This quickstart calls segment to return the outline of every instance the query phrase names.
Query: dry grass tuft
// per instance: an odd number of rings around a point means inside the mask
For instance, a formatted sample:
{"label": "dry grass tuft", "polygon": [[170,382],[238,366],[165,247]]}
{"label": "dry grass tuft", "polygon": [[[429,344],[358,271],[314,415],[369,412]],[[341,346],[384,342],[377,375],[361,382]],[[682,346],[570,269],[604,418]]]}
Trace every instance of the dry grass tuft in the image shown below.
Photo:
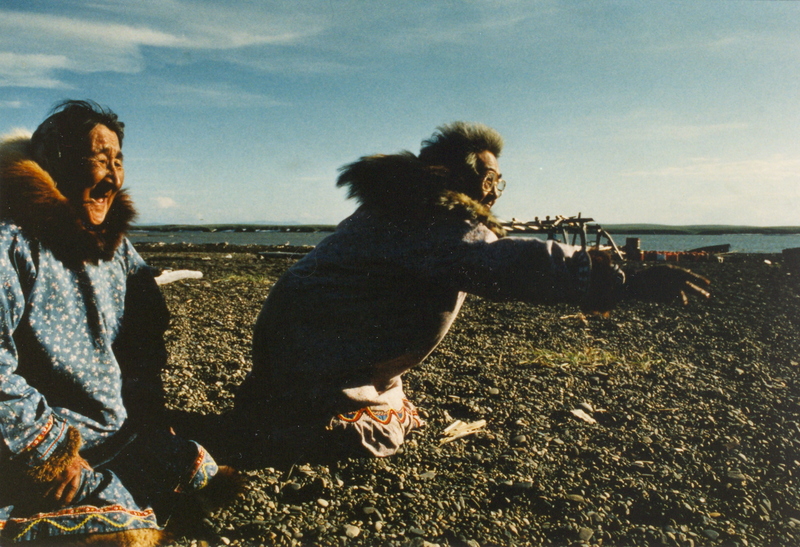
{"label": "dry grass tuft", "polygon": [[630,351],[622,353],[618,353],[591,346],[586,346],[578,348],[568,348],[562,351],[557,351],[546,349],[536,349],[532,351],[530,359],[524,362],[545,367],[572,368],[572,367],[593,368],[613,366],[621,366],[641,370],[647,370],[654,366],[664,364],[665,360],[652,349],[645,351]]}

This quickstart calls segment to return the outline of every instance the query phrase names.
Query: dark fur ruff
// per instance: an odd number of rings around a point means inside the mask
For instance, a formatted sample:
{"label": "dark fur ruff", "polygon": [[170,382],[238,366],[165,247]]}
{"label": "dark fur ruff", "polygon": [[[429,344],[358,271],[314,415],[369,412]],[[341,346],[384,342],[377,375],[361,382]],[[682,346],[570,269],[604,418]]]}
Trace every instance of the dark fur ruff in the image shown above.
{"label": "dark fur ruff", "polygon": [[466,195],[447,188],[448,176],[446,168],[439,166],[428,166],[411,153],[406,151],[398,154],[366,156],[341,168],[337,186],[348,186],[348,197],[357,199],[362,205],[379,209],[387,214],[405,218],[444,215],[482,223],[499,237],[505,237],[504,230],[489,208]]}
{"label": "dark fur ruff", "polygon": [[79,212],[57,188],[50,174],[30,157],[30,139],[26,137],[14,137],[0,142],[0,218],[16,223],[28,237],[39,241],[59,259],[71,268],[77,268],[84,263],[97,263],[102,260],[111,260],[136,214],[129,196],[122,190],[117,194],[105,220],[102,225],[89,229],[82,221]]}

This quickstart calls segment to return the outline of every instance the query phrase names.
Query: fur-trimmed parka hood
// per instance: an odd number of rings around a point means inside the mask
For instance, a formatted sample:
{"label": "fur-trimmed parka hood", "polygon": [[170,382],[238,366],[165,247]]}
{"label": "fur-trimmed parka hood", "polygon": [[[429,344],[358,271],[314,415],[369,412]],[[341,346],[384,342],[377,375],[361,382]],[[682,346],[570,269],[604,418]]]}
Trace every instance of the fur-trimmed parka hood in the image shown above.
{"label": "fur-trimmed parka hood", "polygon": [[123,189],[118,192],[104,221],[100,226],[88,228],[81,219],[79,212],[57,188],[51,176],[30,155],[30,136],[19,135],[6,138],[0,143],[0,219],[16,223],[28,237],[39,241],[59,259],[72,268],[84,263],[96,263],[101,260],[111,260],[136,214],[130,198]]}
{"label": "fur-trimmed parka hood", "polygon": [[341,168],[337,186],[348,186],[348,198],[354,198],[364,205],[378,208],[389,214],[405,217],[416,217],[424,215],[445,213],[461,219],[477,221],[485,225],[499,237],[505,237],[505,231],[488,207],[462,193],[446,189],[448,171],[444,167],[427,165],[410,152],[406,151],[397,154],[366,156]]}

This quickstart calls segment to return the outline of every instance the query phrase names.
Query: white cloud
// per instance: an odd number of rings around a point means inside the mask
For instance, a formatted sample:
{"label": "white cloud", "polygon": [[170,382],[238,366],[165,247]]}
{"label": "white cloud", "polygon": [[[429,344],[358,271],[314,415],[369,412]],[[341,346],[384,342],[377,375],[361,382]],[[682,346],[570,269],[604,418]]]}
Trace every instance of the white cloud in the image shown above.
{"label": "white cloud", "polygon": [[165,209],[174,208],[178,206],[177,202],[172,198],[163,196],[159,196],[154,198],[156,205],[159,209]]}

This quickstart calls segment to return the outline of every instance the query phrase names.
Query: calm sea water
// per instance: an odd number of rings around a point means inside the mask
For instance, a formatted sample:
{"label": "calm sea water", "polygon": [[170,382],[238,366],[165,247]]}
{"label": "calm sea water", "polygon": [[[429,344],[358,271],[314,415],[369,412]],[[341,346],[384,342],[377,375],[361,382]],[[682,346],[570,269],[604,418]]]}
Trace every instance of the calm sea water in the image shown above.
{"label": "calm sea water", "polygon": [[[640,239],[640,245],[643,250],[676,251],[683,251],[711,245],[730,244],[732,252],[759,253],[780,253],[783,249],[800,247],[800,234],[790,235],[773,235],[741,234],[702,236],[670,235],[634,235],[616,234],[612,236],[617,245],[624,246],[627,237],[636,237]],[[135,243],[141,242],[190,243],[198,244],[211,243],[226,243],[238,245],[256,244],[261,245],[315,245],[330,234],[330,232],[302,233],[292,232],[202,232],[198,231],[172,232],[152,232],[132,231],[129,238]],[[531,234],[519,237],[537,237]]]}

